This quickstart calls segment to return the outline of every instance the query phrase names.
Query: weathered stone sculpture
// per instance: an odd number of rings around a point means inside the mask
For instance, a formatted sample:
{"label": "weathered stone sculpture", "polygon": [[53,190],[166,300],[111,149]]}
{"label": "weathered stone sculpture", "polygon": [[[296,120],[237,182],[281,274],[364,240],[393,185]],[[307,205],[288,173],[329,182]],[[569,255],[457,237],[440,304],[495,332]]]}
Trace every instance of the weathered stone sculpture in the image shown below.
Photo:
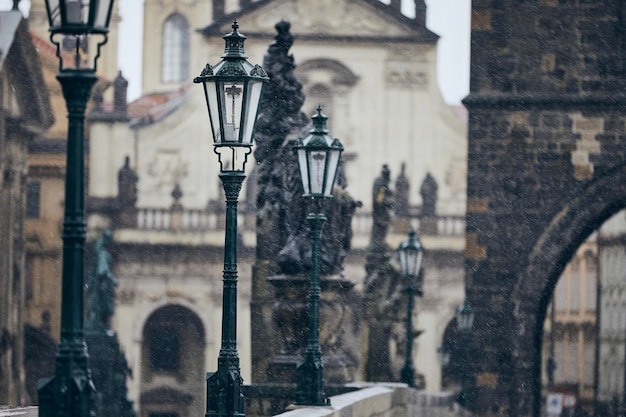
{"label": "weathered stone sculpture", "polygon": [[[263,65],[271,79],[265,88],[256,129],[257,189],[257,257],[253,273],[253,287],[251,307],[252,325],[253,382],[295,382],[295,371],[306,346],[308,314],[308,279],[311,266],[311,241],[306,218],[308,210],[303,193],[298,166],[292,147],[297,134],[303,132],[310,119],[300,111],[304,100],[301,85],[294,75],[295,64],[292,56],[287,54],[293,42],[288,22],[279,22],[274,43],[270,46]],[[355,315],[352,307],[357,303],[344,303],[351,297],[355,297],[352,291],[353,284],[342,277],[343,261],[350,246],[352,216],[359,204],[346,191],[343,175],[339,175],[333,198],[324,210],[328,218],[323,231],[320,252],[320,264],[322,295],[320,340],[326,361],[335,361],[334,373],[331,365],[326,379],[330,384],[352,381],[359,356],[349,350],[358,350],[357,340],[348,347],[344,341],[359,328],[354,322]]]}
{"label": "weathered stone sculpture", "polygon": [[389,249],[385,241],[389,228],[392,217],[394,202],[393,193],[390,187],[390,171],[387,165],[383,165],[380,176],[374,182],[372,194],[372,221],[373,221],[367,260],[366,261],[366,270],[368,274],[379,265],[379,261],[385,259],[388,255]]}
{"label": "weathered stone sculpture", "polygon": [[126,155],[123,167],[118,172],[118,188],[117,205],[119,222],[122,227],[136,227],[137,223],[137,209],[136,205],[137,201],[137,189],[138,177],[135,171],[130,166],[130,158]]}
{"label": "weathered stone sculpture", "polygon": [[395,206],[394,211],[396,216],[401,217],[407,217],[409,214],[409,181],[405,173],[406,165],[405,163],[402,163],[401,167],[401,171],[396,179],[395,184]]}
{"label": "weathered stone sculpture", "polygon": [[373,189],[373,223],[371,237],[366,260],[366,270],[367,274],[364,286],[364,301],[367,332],[364,336],[367,346],[367,353],[365,361],[365,376],[367,381],[392,381],[397,379],[393,372],[389,342],[393,335],[394,324],[400,320],[399,310],[401,305],[403,285],[401,273],[391,265],[391,250],[385,241],[391,220],[393,204],[393,193],[389,187],[390,177],[389,168],[385,165],[382,169],[381,174],[375,181]]}
{"label": "weathered stone sculpture", "polygon": [[428,235],[436,234],[437,228],[436,210],[438,186],[436,181],[430,173],[427,173],[420,189],[420,194],[422,198],[422,207],[420,217],[420,230],[421,234]]}
{"label": "weathered stone sculpture", "polygon": [[304,101],[302,86],[294,74],[295,62],[289,51],[293,43],[293,37],[289,31],[291,25],[287,22],[282,21],[276,24],[277,34],[264,59],[263,66],[271,80],[264,86],[259,115],[255,130],[255,157],[258,163],[253,175],[257,180],[256,208],[257,212],[256,230],[257,234],[256,261],[253,269],[251,306],[252,344],[252,378],[254,383],[264,382],[268,381],[266,372],[269,362],[275,353],[281,349],[281,343],[273,333],[272,307],[276,301],[273,288],[267,279],[279,273],[277,256],[284,245],[288,236],[286,227],[287,201],[292,197],[285,194],[299,192],[286,182],[290,180],[297,185],[296,178],[285,178],[284,174],[287,164],[295,163],[294,157],[290,149],[284,146],[290,135],[302,129],[308,122],[307,118],[300,110]]}
{"label": "weathered stone sculpture", "polygon": [[96,416],[101,417],[117,416],[124,417],[134,417],[136,414],[132,407],[132,402],[127,399],[126,379],[130,372],[125,356],[121,351],[116,333],[112,330],[110,321],[115,311],[115,289],[118,281],[112,270],[112,257],[110,251],[110,246],[112,242],[112,233],[106,230],[94,244],[88,276],[87,319],[85,329],[85,339],[88,347],[90,367],[94,384],[96,388]]}
{"label": "weathered stone sculpture", "polygon": [[438,190],[438,186],[436,181],[433,176],[428,172],[425,178],[420,189],[420,194],[422,198],[422,210],[421,215],[424,217],[436,217],[436,207]]}
{"label": "weathered stone sculpture", "polygon": [[112,259],[109,249],[112,239],[112,235],[110,231],[105,231],[100,238],[94,243],[94,254],[88,276],[87,296],[88,304],[86,325],[85,326],[86,331],[91,332],[105,333],[111,328],[110,323],[110,318],[114,315],[115,292],[115,288],[118,282],[111,269]]}

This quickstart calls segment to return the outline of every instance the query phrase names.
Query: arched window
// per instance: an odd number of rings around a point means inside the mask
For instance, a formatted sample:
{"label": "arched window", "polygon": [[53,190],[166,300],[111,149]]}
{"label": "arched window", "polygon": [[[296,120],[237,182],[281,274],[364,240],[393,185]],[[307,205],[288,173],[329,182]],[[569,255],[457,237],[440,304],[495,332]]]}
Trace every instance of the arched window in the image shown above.
{"label": "arched window", "polygon": [[165,22],[163,28],[162,69],[162,82],[177,82],[187,80],[189,71],[189,25],[185,17],[180,14],[172,14]]}

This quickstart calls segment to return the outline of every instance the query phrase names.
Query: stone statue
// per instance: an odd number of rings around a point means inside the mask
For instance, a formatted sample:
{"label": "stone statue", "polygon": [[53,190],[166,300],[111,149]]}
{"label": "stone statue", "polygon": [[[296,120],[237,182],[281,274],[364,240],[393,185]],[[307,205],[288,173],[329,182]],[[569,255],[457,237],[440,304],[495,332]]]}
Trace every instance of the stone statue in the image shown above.
{"label": "stone statue", "polygon": [[425,178],[420,189],[420,194],[422,198],[422,206],[421,217],[436,217],[436,209],[438,186],[436,181],[433,176],[428,172]]}
{"label": "stone statue", "polygon": [[127,155],[124,160],[124,165],[118,172],[118,199],[120,208],[128,208],[136,206],[137,198],[137,186],[138,178],[136,173],[130,166],[130,159]]}
{"label": "stone statue", "polygon": [[[393,193],[390,188],[390,171],[387,165],[383,165],[380,176],[376,178],[373,186],[372,197],[372,221],[373,221],[370,240],[370,248],[369,252],[372,254],[380,254],[385,251],[387,246],[385,242],[392,216],[392,211],[394,203]],[[369,274],[370,262],[367,262],[366,268]],[[374,261],[376,264],[378,261]]]}
{"label": "stone statue", "polygon": [[288,205],[296,190],[292,187],[298,185],[296,177],[285,175],[287,168],[292,166],[295,161],[292,150],[286,145],[291,137],[307,125],[308,119],[301,109],[305,99],[301,84],[294,75],[295,63],[293,56],[288,53],[294,39],[289,30],[291,25],[287,22],[281,21],[275,25],[277,33],[264,58],[263,67],[270,78],[264,87],[260,105],[260,110],[255,129],[255,157],[257,164],[252,175],[256,180],[256,259],[253,269],[251,303],[251,335],[253,346],[257,347],[252,350],[253,379],[258,382],[266,382],[273,379],[268,376],[268,366],[273,357],[281,350],[286,349],[275,335],[281,330],[272,322],[271,311],[278,298],[269,280],[281,272],[277,260],[279,251],[285,246],[291,225],[287,223],[294,215],[295,208]]}
{"label": "stone statue", "polygon": [[263,66],[271,80],[264,87],[260,106],[260,110],[255,129],[255,158],[258,163],[255,175],[257,179],[257,259],[269,261],[272,265],[271,269],[276,270],[276,256],[287,240],[285,229],[286,208],[291,196],[286,194],[293,189],[286,184],[294,178],[285,177],[285,172],[296,161],[292,151],[288,145],[290,135],[303,129],[308,123],[308,117],[300,111],[305,99],[301,84],[294,75],[295,64],[293,56],[288,54],[294,39],[290,31],[290,22],[282,21],[275,25],[277,33],[264,59]]}
{"label": "stone statue", "polygon": [[112,330],[110,321],[115,311],[115,289],[118,284],[118,280],[112,270],[113,259],[110,253],[110,246],[114,240],[111,231],[107,230],[103,232],[101,236],[94,244],[88,272],[87,305],[87,318],[85,328],[85,338],[89,353],[90,367],[94,384],[96,388],[95,408],[97,417],[119,416],[124,417],[136,417],[133,404],[127,397],[126,379],[131,373],[126,359],[120,348],[117,334]]}
{"label": "stone statue", "polygon": [[87,313],[86,330],[100,332],[105,332],[110,329],[110,318],[114,315],[115,301],[115,291],[118,281],[111,268],[112,261],[112,257],[109,251],[109,247],[112,241],[112,233],[109,231],[105,231],[100,238],[95,242],[92,261],[89,269],[87,295]]}
{"label": "stone statue", "polygon": [[[294,39],[289,31],[290,23],[282,21],[275,25],[277,34],[265,57],[263,66],[270,78],[264,89],[255,131],[256,148],[255,152],[257,188],[256,204],[257,216],[257,240],[251,299],[251,310],[253,379],[259,382],[288,383],[295,374],[296,364],[300,361],[306,345],[308,303],[306,301],[311,263],[311,239],[307,220],[308,202],[302,197],[303,189],[297,161],[293,148],[297,137],[309,124],[310,118],[300,111],[305,99],[301,84],[294,75],[295,64],[293,56],[288,54]],[[344,258],[350,246],[352,216],[359,205],[346,191],[345,177],[342,172],[338,172],[333,201],[323,209],[328,219],[324,226],[320,248],[320,266],[322,293],[321,314],[336,307],[335,303],[347,302],[349,296],[337,297],[338,301],[329,302],[330,295],[343,291],[350,292],[352,285],[340,277]],[[334,332],[333,336],[326,338],[334,350],[326,353],[335,355],[336,363],[342,363],[341,371],[338,365],[327,370],[327,380],[346,382],[351,379],[359,364],[342,344],[343,333]],[[352,321],[352,306],[361,304],[352,302],[349,307],[344,305],[341,316],[333,309],[333,319],[341,318],[341,323]],[[330,290],[325,279],[343,287]],[[358,343],[345,343],[351,347],[358,349]],[[334,378],[333,374],[344,376]],[[266,313],[271,309],[271,317]]]}
{"label": "stone statue", "polygon": [[393,205],[393,194],[389,187],[390,173],[388,166],[384,164],[380,176],[375,180],[372,193],[373,203],[373,223],[372,230],[365,268],[367,273],[364,284],[364,306],[367,331],[367,354],[365,360],[365,367],[366,381],[388,381],[396,379],[392,365],[389,340],[393,337],[393,324],[400,320],[399,310],[401,305],[403,284],[401,274],[391,263],[392,252],[386,242]]}
{"label": "stone statue", "polygon": [[407,217],[409,213],[409,182],[406,176],[405,172],[406,164],[402,162],[400,175],[396,178],[395,185],[395,215],[401,217]]}

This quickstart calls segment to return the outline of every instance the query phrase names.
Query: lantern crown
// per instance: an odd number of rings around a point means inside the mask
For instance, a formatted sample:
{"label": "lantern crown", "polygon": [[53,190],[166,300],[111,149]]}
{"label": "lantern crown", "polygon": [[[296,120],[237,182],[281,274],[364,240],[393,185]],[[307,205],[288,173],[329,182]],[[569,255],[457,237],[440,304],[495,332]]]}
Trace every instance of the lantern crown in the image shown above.
{"label": "lantern crown", "polygon": [[253,143],[253,133],[259,108],[263,85],[269,78],[263,68],[248,62],[243,46],[246,37],[238,32],[239,25],[235,19],[232,26],[233,31],[223,37],[226,44],[222,60],[214,66],[207,64],[198,77],[193,82],[203,84],[214,144],[214,150],[219,156],[220,168],[222,172],[243,172]]}
{"label": "lantern crown", "polygon": [[344,148],[339,140],[330,136],[326,124],[328,117],[322,113],[322,108],[318,105],[316,114],[312,117],[313,125],[308,134],[299,138],[294,148],[297,154],[305,197],[320,198],[331,198],[340,159],[341,154]]}
{"label": "lantern crown", "polygon": [[328,133],[327,125],[327,121],[328,117],[322,113],[322,109],[321,105],[318,105],[316,110],[317,112],[312,118],[313,124],[313,128],[310,132],[321,133]]}

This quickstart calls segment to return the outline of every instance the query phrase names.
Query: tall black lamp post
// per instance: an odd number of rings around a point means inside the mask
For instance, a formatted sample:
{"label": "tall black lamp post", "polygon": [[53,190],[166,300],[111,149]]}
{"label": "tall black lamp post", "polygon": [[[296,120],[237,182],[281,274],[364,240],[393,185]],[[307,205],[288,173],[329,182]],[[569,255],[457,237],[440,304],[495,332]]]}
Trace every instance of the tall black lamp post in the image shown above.
{"label": "tall black lamp post", "polygon": [[462,348],[463,354],[461,366],[461,391],[459,395],[459,402],[462,406],[466,404],[467,374],[467,368],[469,361],[469,345],[470,333],[473,326],[474,318],[474,312],[468,300],[466,298],[464,302],[461,306],[459,306],[456,313],[457,325],[461,335],[462,341]]}
{"label": "tall black lamp post", "polygon": [[245,36],[238,32],[238,25],[236,21],[232,25],[232,32],[224,37],[226,44],[222,60],[213,67],[208,64],[194,82],[203,84],[214,143],[214,150],[218,157],[220,168],[219,176],[222,182],[226,198],[226,215],[223,282],[222,339],[217,371],[207,377],[207,398],[206,417],[244,417],[244,406],[241,375],[236,341],[237,323],[237,211],[238,198],[245,175],[245,166],[252,149],[253,132],[263,85],[269,78],[263,69],[258,65],[253,65],[248,62],[244,49]]}
{"label": "tall black lamp post", "polygon": [[408,301],[406,324],[406,343],[405,364],[401,371],[401,382],[405,383],[411,387],[415,387],[415,369],[412,358],[413,342],[413,325],[412,321],[413,317],[414,299],[415,295],[421,295],[421,288],[419,288],[419,279],[423,257],[424,250],[422,245],[417,238],[414,230],[410,230],[408,236],[408,240],[401,243],[398,249],[398,253],[401,271],[406,280],[406,290]]}
{"label": "tall black lamp post", "polygon": [[322,358],[319,337],[319,308],[321,291],[320,282],[319,256],[321,231],[326,218],[322,211],[324,201],[331,198],[341,154],[344,148],[339,140],[331,138],[326,124],[327,118],[322,112],[322,108],[318,106],[316,115],[312,117],[313,127],[307,136],[299,139],[294,148],[297,154],[304,192],[303,196],[311,201],[310,212],[307,217],[310,229],[312,244],[310,284],[309,293],[309,330],[304,362],[297,366],[297,381],[296,404],[318,406],[330,405],[330,400],[325,396]]}
{"label": "tall black lamp post", "polygon": [[[93,404],[94,389],[88,365],[88,356],[84,336],[84,256],[86,233],[86,226],[84,202],[84,124],[85,110],[93,86],[97,80],[95,73],[100,46],[106,42],[113,0],[46,0],[52,42],[57,46],[57,55],[60,61],[58,79],[61,85],[68,112],[68,126],[64,217],[62,237],[63,241],[61,322],[61,335],[56,360],[55,375],[39,387],[40,417],[86,417],[94,415]],[[92,34],[96,41],[96,51],[89,51],[89,38]]]}

